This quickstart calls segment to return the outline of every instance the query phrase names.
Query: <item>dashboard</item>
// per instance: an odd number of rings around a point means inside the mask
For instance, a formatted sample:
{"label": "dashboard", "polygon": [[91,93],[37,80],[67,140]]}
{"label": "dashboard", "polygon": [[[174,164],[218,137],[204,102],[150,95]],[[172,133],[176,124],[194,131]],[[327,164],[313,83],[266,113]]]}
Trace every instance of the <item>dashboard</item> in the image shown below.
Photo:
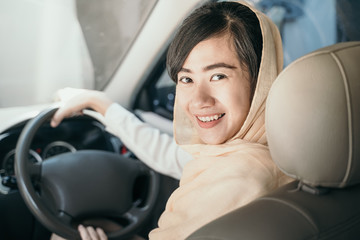
{"label": "dashboard", "polygon": [[[113,152],[124,153],[124,147],[118,138],[106,131],[103,124],[91,117],[87,116],[80,116],[72,118],[66,119],[56,128],[52,128],[48,122],[42,125],[37,132],[31,144],[29,154],[29,161],[34,162],[38,162],[45,161],[51,157],[62,153],[71,152],[88,149],[109,151]],[[0,194],[5,194],[12,190],[16,189],[16,178],[14,170],[15,153],[16,145],[22,130],[26,126],[27,120],[0,133]]]}

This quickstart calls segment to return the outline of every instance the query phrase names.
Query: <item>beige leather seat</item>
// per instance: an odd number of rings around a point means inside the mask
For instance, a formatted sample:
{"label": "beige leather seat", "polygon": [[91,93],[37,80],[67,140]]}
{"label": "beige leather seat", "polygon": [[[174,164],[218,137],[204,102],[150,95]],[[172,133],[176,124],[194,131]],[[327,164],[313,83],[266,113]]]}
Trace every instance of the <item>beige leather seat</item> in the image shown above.
{"label": "beige leather seat", "polygon": [[337,44],[321,49],[302,57],[287,67],[278,77],[272,88],[267,101],[266,124],[270,151],[274,161],[283,172],[297,180],[264,197],[258,199],[249,204],[214,221],[195,232],[187,239],[244,239],[248,240],[315,239],[360,239],[360,42],[348,42]]}

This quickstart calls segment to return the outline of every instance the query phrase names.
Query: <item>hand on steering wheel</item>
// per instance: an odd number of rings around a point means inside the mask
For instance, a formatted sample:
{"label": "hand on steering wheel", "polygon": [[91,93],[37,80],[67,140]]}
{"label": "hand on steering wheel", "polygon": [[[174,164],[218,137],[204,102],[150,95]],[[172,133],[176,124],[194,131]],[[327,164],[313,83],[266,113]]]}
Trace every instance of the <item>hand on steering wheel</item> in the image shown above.
{"label": "hand on steering wheel", "polygon": [[81,236],[82,240],[106,240],[108,239],[105,233],[101,228],[97,228],[95,229],[92,227],[84,227],[83,225],[79,225],[78,228],[79,231]]}
{"label": "hand on steering wheel", "polygon": [[82,110],[88,108],[94,109],[94,110],[102,115],[104,115],[107,109],[111,104],[112,102],[109,97],[106,96],[104,92],[99,91],[83,89],[69,88],[64,88],[57,91],[55,98],[55,100],[61,102],[61,107],[55,113],[51,121],[51,126],[55,127],[60,124],[61,121],[66,117],[71,117],[80,114],[82,114]]}

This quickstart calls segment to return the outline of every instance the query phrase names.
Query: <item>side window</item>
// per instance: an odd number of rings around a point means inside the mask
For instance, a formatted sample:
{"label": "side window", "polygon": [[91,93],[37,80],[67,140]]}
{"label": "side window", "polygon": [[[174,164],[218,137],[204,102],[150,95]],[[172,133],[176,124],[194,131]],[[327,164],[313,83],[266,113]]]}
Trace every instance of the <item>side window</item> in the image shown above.
{"label": "side window", "polygon": [[105,1],[91,0],[76,0],[76,8],[78,20],[80,24],[93,66],[94,88],[99,90],[103,89],[111,78],[120,63],[149,15],[157,0],[137,0],[127,1],[109,0]]}
{"label": "side window", "polygon": [[135,98],[135,101],[133,107],[136,115],[145,122],[159,129],[163,132],[173,135],[173,126],[172,122],[173,118],[173,109],[175,97],[175,91],[176,85],[171,79],[166,70],[165,63],[166,59],[165,56],[166,51],[165,50],[156,65],[152,70],[145,80],[144,84]]}
{"label": "side window", "polygon": [[173,114],[175,95],[175,82],[172,81],[166,70],[164,70],[161,76],[157,82],[155,84],[154,91],[153,89],[154,98],[152,103],[154,108],[155,112],[169,119],[173,119]]}
{"label": "side window", "polygon": [[[165,49],[157,63],[148,76],[146,77],[145,82],[135,99],[136,99],[134,104],[133,109],[137,110],[138,116],[144,120],[144,113],[152,113],[157,115],[165,120],[173,121],[173,109],[175,97],[175,91],[176,85],[174,81],[170,78],[166,69],[166,55],[167,49]],[[139,114],[141,110],[142,114]]]}

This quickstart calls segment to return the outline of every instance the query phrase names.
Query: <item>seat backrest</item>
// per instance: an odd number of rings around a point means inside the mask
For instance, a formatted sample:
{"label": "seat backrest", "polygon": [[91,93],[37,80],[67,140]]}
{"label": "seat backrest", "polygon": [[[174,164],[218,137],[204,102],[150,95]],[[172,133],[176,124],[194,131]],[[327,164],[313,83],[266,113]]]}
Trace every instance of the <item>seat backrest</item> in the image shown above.
{"label": "seat backrest", "polygon": [[278,77],[271,89],[267,102],[266,123],[269,146],[273,160],[288,175],[312,186],[335,187],[343,187],[360,183],[360,42],[346,42],[324,48],[300,58],[283,71]]}
{"label": "seat backrest", "polygon": [[273,160],[283,172],[297,180],[280,188],[274,192],[228,214],[208,224],[191,235],[188,239],[249,239],[254,240],[277,239],[360,239],[360,52],[360,42],[347,42],[337,44],[321,49],[302,57],[291,64],[279,75],[272,87],[267,101],[266,120],[266,125],[269,147]]}

